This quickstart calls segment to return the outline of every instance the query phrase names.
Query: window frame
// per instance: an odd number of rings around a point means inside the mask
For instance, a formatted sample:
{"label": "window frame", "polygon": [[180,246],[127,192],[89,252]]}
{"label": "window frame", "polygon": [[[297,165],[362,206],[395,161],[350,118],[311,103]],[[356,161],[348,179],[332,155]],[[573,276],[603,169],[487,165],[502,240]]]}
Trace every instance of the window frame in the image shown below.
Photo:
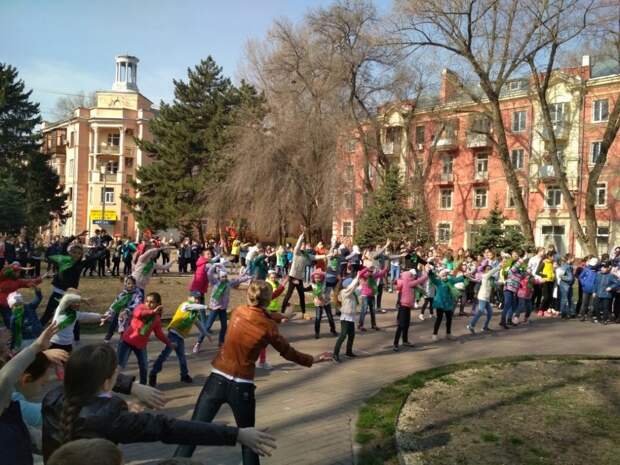
{"label": "window frame", "polygon": [[[524,161],[525,157],[525,149],[520,147],[521,148],[515,148],[511,149],[510,158],[512,166],[514,170],[523,170],[525,165]],[[514,156],[515,152],[521,153],[520,154],[520,166],[515,166],[518,165],[514,163],[515,159]]]}
{"label": "window frame", "polygon": [[[110,205],[114,204],[115,202],[115,191],[113,187],[101,187],[101,204]],[[108,200],[108,197],[110,197],[110,200]]]}
{"label": "window frame", "polygon": [[[439,194],[439,209],[442,210],[452,210],[453,208],[453,201],[454,189],[452,188],[441,188]],[[447,193],[445,192],[449,192],[449,206],[444,206],[444,193]]]}
{"label": "window frame", "polygon": [[[452,223],[450,222],[444,221],[437,223],[437,243],[442,244],[450,244],[452,239]],[[443,230],[445,232],[446,228],[443,227],[447,227],[447,239],[442,237],[441,231]]]}
{"label": "window frame", "polygon": [[[508,186],[507,191],[506,209],[515,209],[516,207],[516,202],[514,202],[514,199],[512,195],[512,189]],[[523,186],[519,186],[519,191],[522,198],[525,196],[525,190]],[[527,207],[527,202],[526,205]]]}
{"label": "window frame", "polygon": [[[512,112],[511,131],[517,133],[525,132],[527,128],[527,110],[518,110]],[[523,120],[521,126],[521,118],[516,115],[523,115]]]}
{"label": "window frame", "polygon": [[[348,220],[347,221],[343,221],[341,226],[342,236],[347,237],[352,237],[353,231],[353,222]],[[347,226],[349,229],[349,234],[346,234],[346,230]]]}
{"label": "window frame", "polygon": [[[607,182],[598,182],[595,189],[596,194],[595,199],[595,208],[603,208],[601,209],[607,208],[608,204],[608,187]],[[603,204],[599,203],[599,196],[601,191],[605,192],[604,193],[604,198],[605,200]]]}
{"label": "window frame", "polygon": [[[442,169],[441,174],[444,175],[453,175],[453,168],[454,160],[452,156],[450,155],[445,155],[441,158],[442,162]],[[450,168],[449,171],[445,171],[447,166],[451,167]]]}
{"label": "window frame", "polygon": [[[480,173],[484,176],[488,177],[489,169],[489,161],[490,157],[488,152],[481,152],[475,155],[475,174],[477,177]],[[486,170],[480,170],[480,164],[483,164],[486,168]],[[481,173],[487,173],[486,174]]]}
{"label": "window frame", "polygon": [[[558,124],[556,123],[561,123],[565,121],[568,114],[567,108],[568,106],[568,102],[557,102],[549,104],[549,110],[551,121],[551,123]],[[560,116],[558,119],[558,108],[562,110],[559,112]]]}
{"label": "window frame", "polygon": [[[488,199],[489,189],[485,187],[476,187],[474,189],[473,204],[473,208],[479,210],[488,208]],[[478,198],[482,198],[482,194],[479,193],[483,191],[484,193],[484,205],[478,205]]]}
{"label": "window frame", "polygon": [[[107,145],[110,147],[120,147],[120,134],[118,133],[108,133],[107,141]],[[118,139],[118,143],[114,143],[114,142],[117,138]]]}
{"label": "window frame", "polygon": [[[562,192],[559,186],[547,186],[545,191],[544,204],[546,209],[561,209],[563,204],[563,197]],[[559,203],[552,205],[549,204],[549,195],[550,191],[558,192],[557,193],[559,196]]]}
{"label": "window frame", "polygon": [[[609,118],[609,98],[602,98],[593,100],[592,113],[592,122],[595,123],[603,122],[607,122]],[[604,119],[602,117],[602,102],[605,102],[606,108],[606,115]],[[597,104],[601,103],[601,107],[597,113]]]}
{"label": "window frame", "polygon": [[[596,158],[600,157],[600,154],[602,145],[602,141],[600,140],[598,141],[593,141],[590,143],[589,166],[594,166],[597,162]],[[598,148],[598,153],[595,158],[595,152],[594,147],[597,146]]]}
{"label": "window frame", "polygon": [[[424,144],[425,142],[426,130],[426,126],[424,125],[416,125],[415,128],[415,143],[418,144]],[[422,139],[419,138],[421,132]]]}
{"label": "window frame", "polygon": [[349,210],[353,210],[354,206],[354,193],[352,192],[346,192],[343,197],[343,208]]}

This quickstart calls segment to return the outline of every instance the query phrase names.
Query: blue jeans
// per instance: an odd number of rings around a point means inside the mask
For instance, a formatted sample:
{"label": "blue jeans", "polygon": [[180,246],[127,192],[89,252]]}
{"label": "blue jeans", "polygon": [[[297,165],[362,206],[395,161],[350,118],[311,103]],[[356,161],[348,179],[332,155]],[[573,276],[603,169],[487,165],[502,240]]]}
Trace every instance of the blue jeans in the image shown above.
{"label": "blue jeans", "polygon": [[560,301],[560,310],[562,316],[570,316],[574,314],[572,302],[572,287],[569,285],[565,285],[561,284],[558,286]]}
{"label": "blue jeans", "polygon": [[364,328],[364,322],[367,311],[370,311],[371,317],[371,324],[372,328],[376,327],[375,302],[375,296],[366,297],[368,296],[362,296],[362,302],[359,321],[359,326]]}
{"label": "blue jeans", "polygon": [[471,320],[469,324],[473,329],[484,312],[486,312],[486,319],[483,328],[488,329],[490,321],[492,317],[492,308],[490,302],[482,300],[477,300],[477,310],[475,314]]}
{"label": "blue jeans", "polygon": [[[216,317],[219,317],[221,327],[219,335],[219,345],[222,345],[224,341],[227,329],[227,313],[226,309],[220,309],[216,310],[211,310],[204,328],[206,332],[209,331],[215,321]],[[201,335],[198,342],[201,343],[205,336]]]}
{"label": "blue jeans", "polygon": [[[185,353],[185,339],[174,332],[169,331],[168,336],[169,340],[177,345],[175,351],[179,364],[181,377],[185,377],[189,374],[188,371]],[[162,351],[153,365],[151,370],[151,374],[157,374],[162,371],[163,364],[172,352],[171,348],[166,346]]]}
{"label": "blue jeans", "polygon": [[[256,405],[255,394],[255,385],[251,383],[241,383],[230,380],[218,374],[211,373],[207,379],[198,399],[191,420],[196,421],[211,422],[214,418],[223,404],[228,404],[232,411],[238,428],[252,427],[255,425],[255,409]],[[260,461],[258,455],[246,446],[242,446],[243,465],[258,465]],[[177,448],[174,454],[175,457],[192,457],[195,447],[193,445],[182,445]]]}
{"label": "blue jeans", "polygon": [[395,285],[396,280],[398,280],[400,276],[400,266],[391,264],[390,267],[390,273],[389,277],[390,287],[393,289]]}
{"label": "blue jeans", "polygon": [[518,303],[517,310],[515,314],[518,318],[520,316],[523,311],[525,311],[525,319],[528,319],[531,313],[533,308],[533,304],[532,299],[519,298]]}
{"label": "blue jeans", "polygon": [[511,321],[513,315],[513,311],[517,309],[517,299],[516,295],[512,292],[508,290],[503,290],[503,307],[502,309],[500,325],[503,325]]}
{"label": "blue jeans", "polygon": [[148,355],[146,348],[140,349],[131,346],[121,339],[119,343],[117,351],[118,355],[119,367],[124,369],[128,360],[130,352],[132,352],[136,355],[138,363],[140,384],[147,384]]}

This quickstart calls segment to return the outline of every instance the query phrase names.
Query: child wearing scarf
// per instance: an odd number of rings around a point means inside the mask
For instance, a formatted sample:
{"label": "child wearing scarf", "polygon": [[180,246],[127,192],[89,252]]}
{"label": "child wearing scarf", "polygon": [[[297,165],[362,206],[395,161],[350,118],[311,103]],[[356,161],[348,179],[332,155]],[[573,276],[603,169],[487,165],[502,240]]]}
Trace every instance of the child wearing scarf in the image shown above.
{"label": "child wearing scarf", "polygon": [[11,350],[18,351],[23,347],[29,346],[42,332],[42,326],[39,321],[36,310],[42,300],[42,294],[39,288],[35,286],[35,299],[31,302],[26,304],[21,293],[17,291],[10,293],[7,298],[8,305],[12,312],[10,325],[11,335]]}
{"label": "child wearing scarf", "polygon": [[[227,310],[229,302],[230,292],[230,288],[237,287],[244,282],[249,281],[252,277],[246,274],[232,280],[228,280],[228,274],[223,264],[216,264],[208,269],[207,276],[208,274],[209,283],[212,288],[209,304],[210,313],[205,326],[205,331],[209,331],[216,318],[219,318],[221,326],[219,336],[219,346],[223,344],[225,338],[227,327]],[[205,336],[201,336],[195,345],[193,352],[197,353]]]}
{"label": "child wearing scarf", "polygon": [[378,281],[382,279],[386,276],[388,269],[386,268],[380,271],[376,272],[374,266],[360,270],[359,274],[361,285],[361,290],[362,300],[359,323],[358,328],[359,326],[360,331],[365,332],[364,322],[367,311],[370,311],[371,317],[371,325],[372,329],[379,330],[376,324],[375,307],[375,299],[378,289]]}
{"label": "child wearing scarf", "polygon": [[341,303],[341,313],[340,318],[341,328],[340,335],[336,342],[333,354],[333,359],[336,363],[341,361],[339,356],[341,346],[347,338],[346,353],[347,357],[353,357],[357,356],[353,352],[353,343],[355,336],[355,314],[356,310],[359,306],[360,298],[357,290],[359,282],[359,275],[353,279],[347,278],[340,283],[341,285],[338,295]]}
{"label": "child wearing scarf", "polygon": [[123,290],[116,298],[104,315],[104,320],[109,322],[108,330],[104,338],[104,342],[109,342],[118,325],[118,332],[121,334],[128,328],[133,310],[143,301],[142,294],[137,290],[135,278],[127,276],[124,281],[124,286]]}
{"label": "child wearing scarf", "polygon": [[153,248],[149,245],[145,245],[145,251],[137,258],[132,276],[135,279],[136,285],[144,301],[145,290],[155,270],[156,271],[167,271],[176,263],[176,259],[164,265],[155,262],[160,252],[168,247],[161,248],[157,247]]}
{"label": "child wearing scarf", "polygon": [[51,339],[51,348],[58,348],[70,353],[73,349],[74,337],[73,328],[78,321],[81,323],[100,323],[101,317],[100,313],[84,312],[80,311],[80,304],[83,299],[80,295],[78,289],[69,288],[62,297],[54,313],[53,322],[57,323],[59,330]]}
{"label": "child wearing scarf", "polygon": [[[271,303],[267,306],[267,310],[272,318],[273,319],[279,322],[286,319],[279,320],[281,317],[280,311],[281,303],[278,297],[282,294],[286,287],[285,286],[288,279],[287,275],[280,283],[278,280],[278,272],[272,268],[268,272],[268,277],[265,281],[273,288]],[[261,369],[269,370],[273,367],[266,361],[266,348],[263,348],[259,355],[259,360],[256,366]],[[290,319],[291,314],[287,314],[287,319]]]}
{"label": "child wearing scarf", "polygon": [[163,310],[161,303],[161,296],[157,293],[151,293],[146,296],[145,303],[139,305],[134,309],[130,326],[123,333],[118,346],[118,351],[119,367],[124,369],[128,360],[130,352],[134,352],[138,361],[140,384],[146,384],[147,380],[148,357],[146,347],[148,343],[150,335],[154,332],[158,339],[171,349],[175,349],[176,345],[168,339],[162,330],[161,323],[161,314]]}
{"label": "child wearing scarf", "polygon": [[[190,294],[187,300],[178,306],[167,328],[168,332],[168,339],[176,345],[175,350],[179,364],[180,370],[180,381],[186,383],[190,384],[194,381],[189,374],[185,354],[185,339],[194,325],[196,325],[202,334],[206,334],[199,317],[201,311],[207,309],[205,305],[197,303],[197,298]],[[163,369],[163,364],[169,356],[172,351],[171,346],[166,346],[162,351],[153,365],[149,375],[149,385],[155,387],[157,383],[157,374]]]}
{"label": "child wearing scarf", "polygon": [[327,287],[325,281],[326,274],[318,268],[311,276],[312,284],[306,289],[311,291],[313,296],[313,301],[315,308],[315,322],[314,326],[315,332],[315,339],[320,339],[320,328],[323,312],[326,314],[332,335],[337,335],[331,308],[330,297],[331,291],[330,293]]}
{"label": "child wearing scarf", "polygon": [[0,313],[7,328],[10,327],[10,323],[12,315],[7,302],[7,298],[9,294],[23,288],[34,287],[41,283],[43,277],[32,279],[21,279],[20,277],[23,270],[19,262],[15,262],[0,269]]}

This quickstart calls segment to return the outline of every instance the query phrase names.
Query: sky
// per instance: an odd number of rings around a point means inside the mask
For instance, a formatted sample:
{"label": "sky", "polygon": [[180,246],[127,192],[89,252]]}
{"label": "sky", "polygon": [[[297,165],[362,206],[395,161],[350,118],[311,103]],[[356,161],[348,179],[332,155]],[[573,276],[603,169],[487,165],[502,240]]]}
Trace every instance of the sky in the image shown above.
{"label": "sky", "polygon": [[[114,56],[120,54],[130,54],[139,57],[138,86],[141,93],[154,102],[171,101],[173,94],[173,79],[185,79],[187,68],[195,65],[210,54],[223,69],[224,74],[238,81],[238,66],[242,59],[247,39],[263,39],[275,18],[288,18],[296,23],[309,8],[328,5],[331,0],[186,0],[182,1],[158,0],[0,0],[0,61],[15,66],[28,88],[33,90],[32,100],[39,102],[44,119],[50,118],[55,102],[61,95],[110,89],[114,75]],[[389,8],[390,0],[377,0],[376,3],[382,11]]]}

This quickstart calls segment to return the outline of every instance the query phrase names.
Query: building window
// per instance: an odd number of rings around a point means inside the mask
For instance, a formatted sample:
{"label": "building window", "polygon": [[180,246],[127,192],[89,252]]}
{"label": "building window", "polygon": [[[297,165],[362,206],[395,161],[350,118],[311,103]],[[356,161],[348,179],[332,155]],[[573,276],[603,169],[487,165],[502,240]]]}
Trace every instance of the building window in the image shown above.
{"label": "building window", "polygon": [[520,170],[524,168],[524,149],[513,149],[511,152],[511,160],[513,169],[518,170]]}
{"label": "building window", "polygon": [[352,222],[350,221],[344,221],[342,224],[342,235],[346,237],[348,237],[352,236]]}
{"label": "building window", "polygon": [[488,192],[486,188],[476,188],[474,191],[474,208],[478,209],[487,208],[487,202]]}
{"label": "building window", "polygon": [[104,204],[110,204],[114,203],[114,188],[108,187],[104,188],[101,188],[101,203]]}
{"label": "building window", "polygon": [[120,134],[118,133],[109,133],[108,135],[107,142],[108,146],[114,146],[118,147],[120,144]]}
{"label": "building window", "polygon": [[601,152],[602,143],[601,141],[591,142],[591,145],[590,164],[594,165],[598,162]]}
{"label": "building window", "polygon": [[565,167],[565,155],[564,150],[565,152],[565,147],[563,146],[557,146],[556,155],[558,162],[561,167]]}
{"label": "building window", "polygon": [[355,139],[351,139],[348,141],[347,148],[348,152],[353,152],[356,150],[357,144],[357,140]]}
{"label": "building window", "polygon": [[565,240],[565,227],[562,225],[542,225],[541,231],[543,238],[544,245],[553,244],[557,252],[562,256],[565,252],[566,247]]}
{"label": "building window", "polygon": [[443,244],[448,244],[451,239],[451,223],[439,223],[437,227],[437,242]]}
{"label": "building window", "polygon": [[352,192],[351,192],[344,194],[344,208],[349,209],[353,209],[353,200],[354,196]]}
{"label": "building window", "polygon": [[[515,208],[516,206],[516,201],[512,189],[508,188],[507,199],[507,208]],[[524,196],[524,192],[523,187],[519,187],[518,190],[518,195],[522,197]]]}
{"label": "building window", "polygon": [[567,117],[568,105],[565,101],[561,103],[553,103],[549,105],[549,108],[551,120],[552,123],[559,123],[565,121]]}
{"label": "building window", "polygon": [[601,99],[593,101],[593,122],[604,122],[608,120],[609,113],[608,100],[606,99]]}
{"label": "building window", "polygon": [[596,187],[596,195],[595,206],[598,207],[606,207],[607,205],[607,185],[604,183],[599,183]]}
{"label": "building window", "polygon": [[415,140],[416,144],[424,144],[425,140],[425,126],[416,126],[415,131]]}
{"label": "building window", "polygon": [[125,161],[125,168],[133,168],[133,158],[126,158]]}
{"label": "building window", "polygon": [[526,86],[524,81],[516,80],[518,81],[512,81],[508,83],[508,90],[511,91],[517,91],[525,88]]}
{"label": "building window", "polygon": [[440,209],[452,209],[452,207],[453,189],[441,189],[440,192]]}
{"label": "building window", "polygon": [[75,143],[75,135],[74,131],[71,131],[70,134],[70,141],[69,145],[70,147],[74,147]]}
{"label": "building window", "polygon": [[453,158],[450,156],[444,156],[442,160],[442,174],[445,175],[452,175],[453,173]]}
{"label": "building window", "polygon": [[347,165],[345,172],[346,181],[348,182],[352,182],[354,177],[354,169],[353,165],[349,164],[351,165]]}
{"label": "building window", "polygon": [[607,253],[609,250],[609,242],[610,230],[608,226],[598,226],[597,229],[596,241],[599,254]]}
{"label": "building window", "polygon": [[521,132],[526,130],[526,111],[517,111],[512,113],[512,132]]}
{"label": "building window", "polygon": [[556,186],[551,186],[547,188],[546,193],[545,200],[545,204],[547,208],[559,208],[562,203],[562,194],[560,188]]}
{"label": "building window", "polygon": [[487,153],[481,153],[476,156],[476,164],[475,168],[476,170],[475,175],[476,173],[476,178],[488,178],[488,161],[489,157]]}
{"label": "building window", "polygon": [[364,192],[362,195],[362,208],[366,208],[369,204],[370,199],[369,194],[368,192]]}

